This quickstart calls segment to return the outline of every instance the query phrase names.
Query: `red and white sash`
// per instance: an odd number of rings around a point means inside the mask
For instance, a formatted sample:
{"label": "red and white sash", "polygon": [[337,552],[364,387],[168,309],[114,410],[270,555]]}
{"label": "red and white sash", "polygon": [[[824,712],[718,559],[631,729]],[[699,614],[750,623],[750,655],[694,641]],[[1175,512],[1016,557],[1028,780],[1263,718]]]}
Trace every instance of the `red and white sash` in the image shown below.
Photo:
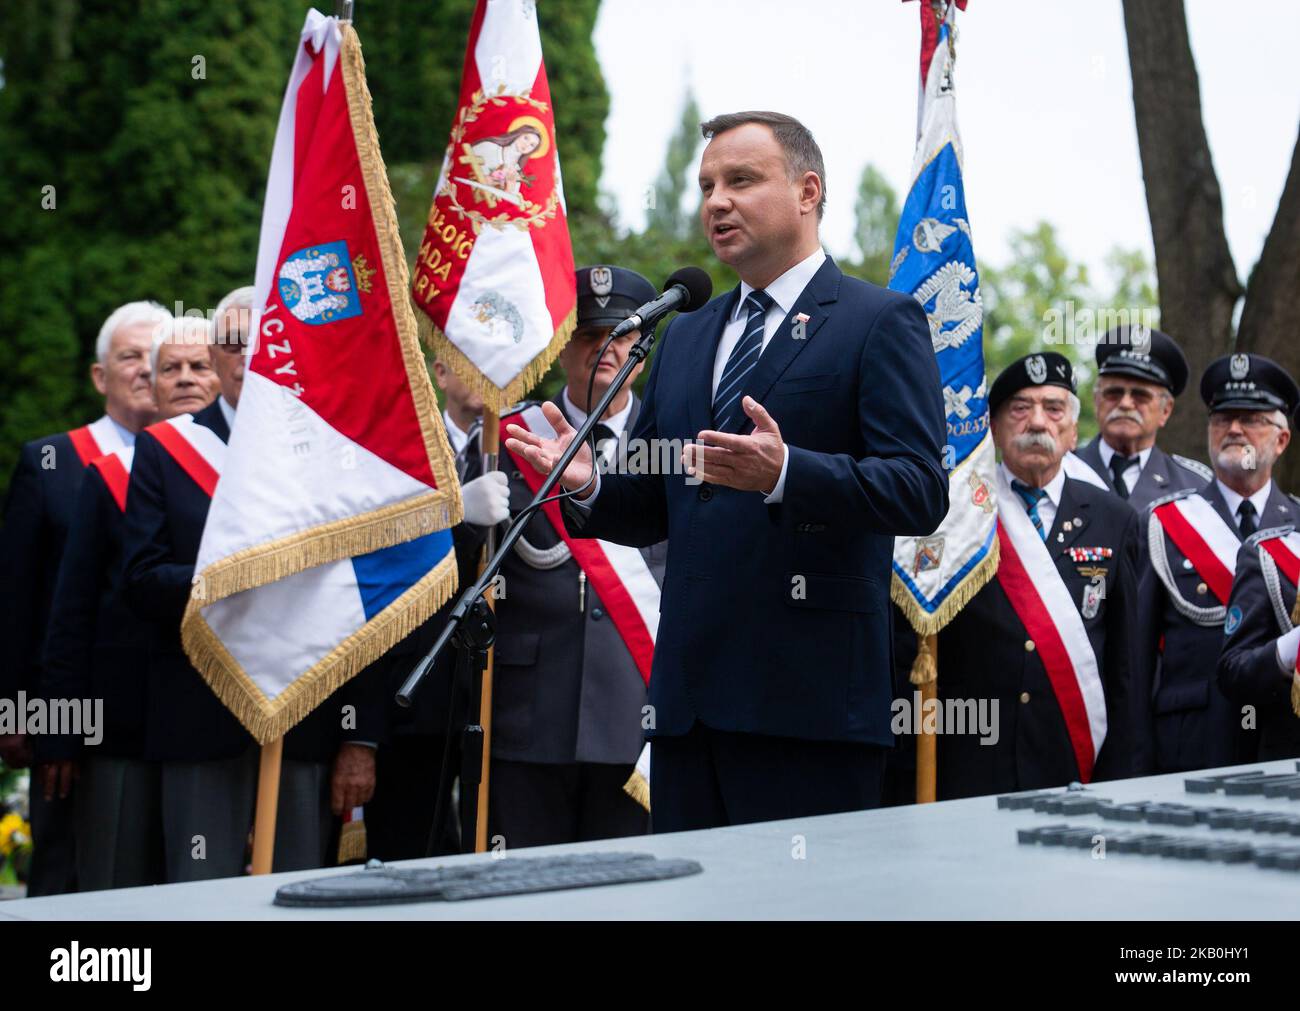
{"label": "red and white sash", "polygon": [[1046,546],[1035,529],[1019,498],[1009,485],[1002,467],[998,469],[998,532],[1000,556],[997,578],[1025,629],[1035,645],[1064,718],[1079,769],[1081,782],[1091,782],[1095,761],[1107,732],[1106,701],[1097,658],[1077,607]]}
{"label": "red and white sash", "polygon": [[126,507],[126,499],[130,472],[134,455],[134,446],[125,446],[113,452],[95,459],[90,463],[99,472],[119,509],[124,512]]}
{"label": "red and white sash", "polygon": [[1259,547],[1268,552],[1284,576],[1294,585],[1300,586],[1300,533],[1294,530],[1281,536],[1268,538],[1259,542]]}
{"label": "red and white sash", "polygon": [[1222,604],[1226,604],[1230,595],[1240,539],[1211,503],[1198,493],[1156,506],[1152,514],[1186,559],[1190,561],[1209,589]]}
{"label": "red and white sash", "polygon": [[106,415],[93,423],[67,432],[84,468],[88,466],[96,459],[125,447],[125,443],[112,420]]}
{"label": "red and white sash", "polygon": [[189,413],[154,424],[146,429],[195,483],[210,497],[214,491],[224,463],[227,446],[210,428],[196,423]]}
{"label": "red and white sash", "polygon": [[[602,540],[571,537],[565,528],[558,502],[548,502],[542,509],[554,530],[568,546],[572,555],[594,588],[645,681],[649,682],[654,645],[659,619],[660,589],[639,549]],[[538,406],[531,405],[518,412],[501,418],[501,447],[505,449],[506,424],[516,424],[544,438],[555,438],[554,430]],[[532,491],[536,491],[546,479],[526,460],[507,451]]]}

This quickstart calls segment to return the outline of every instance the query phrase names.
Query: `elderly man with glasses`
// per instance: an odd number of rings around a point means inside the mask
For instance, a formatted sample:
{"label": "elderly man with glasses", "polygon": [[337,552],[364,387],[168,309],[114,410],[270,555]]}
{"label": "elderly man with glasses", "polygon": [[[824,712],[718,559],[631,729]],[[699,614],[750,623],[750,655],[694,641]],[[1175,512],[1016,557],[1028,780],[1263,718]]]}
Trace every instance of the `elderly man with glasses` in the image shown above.
{"label": "elderly man with glasses", "polygon": [[1091,466],[1111,490],[1131,504],[1140,515],[1153,500],[1179,490],[1199,488],[1212,476],[1209,468],[1198,461],[1163,452],[1156,444],[1157,436],[1172,415],[1175,398],[1181,394],[1188,381],[1188,364],[1178,345],[1165,333],[1142,326],[1118,326],[1107,333],[1097,344],[1095,354],[1099,376],[1094,387],[1094,403],[1100,434],[1075,454]]}

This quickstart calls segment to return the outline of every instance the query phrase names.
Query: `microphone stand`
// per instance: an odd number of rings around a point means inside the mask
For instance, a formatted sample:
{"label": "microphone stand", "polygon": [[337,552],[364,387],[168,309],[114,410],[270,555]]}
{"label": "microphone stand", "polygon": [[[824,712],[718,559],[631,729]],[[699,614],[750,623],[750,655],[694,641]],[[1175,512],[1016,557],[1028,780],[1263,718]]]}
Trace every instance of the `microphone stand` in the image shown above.
{"label": "microphone stand", "polygon": [[[474,852],[478,802],[483,754],[484,728],[476,722],[479,712],[488,650],[496,638],[496,618],[484,597],[507,556],[542,503],[558,483],[562,474],[584,444],[636,367],[644,361],[653,347],[658,320],[654,320],[629,351],[627,361],[581,426],[532,499],[531,503],[514,519],[473,585],[461,594],[435,644],[405,680],[395,697],[398,704],[408,709],[419,686],[450,642],[457,650],[457,681],[469,686],[466,723],[462,731],[460,787],[462,852]],[[439,832],[441,816],[435,816],[434,834]],[[593,470],[599,463],[593,454]]]}

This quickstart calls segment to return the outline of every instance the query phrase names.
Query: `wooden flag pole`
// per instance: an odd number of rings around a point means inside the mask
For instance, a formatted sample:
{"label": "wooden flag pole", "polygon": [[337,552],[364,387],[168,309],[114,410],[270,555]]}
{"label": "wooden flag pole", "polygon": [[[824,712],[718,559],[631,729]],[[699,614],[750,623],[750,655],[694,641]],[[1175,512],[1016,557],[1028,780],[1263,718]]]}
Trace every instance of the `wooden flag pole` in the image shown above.
{"label": "wooden flag pole", "polygon": [[[935,802],[937,783],[936,739],[933,729],[927,731],[925,718],[928,700],[937,700],[937,633],[918,638],[918,657],[914,670],[925,671],[928,676],[923,675],[919,685],[921,695],[920,732],[917,736],[916,755],[916,803]],[[923,654],[928,654],[928,665],[926,659]]]}
{"label": "wooden flag pole", "polygon": [[[481,767],[476,815],[475,852],[485,852],[488,847],[488,825],[489,779],[491,744],[492,692],[494,657],[494,649],[489,646],[482,682],[480,700],[479,723],[483,730]],[[500,419],[496,411],[485,408],[481,433],[481,449],[483,457],[483,473],[487,474],[496,469],[499,447]],[[487,541],[478,568],[480,576],[485,569],[487,560],[495,553],[495,528],[489,528]],[[494,609],[495,594],[490,589],[484,594],[488,607]]]}
{"label": "wooden flag pole", "polygon": [[283,736],[261,747],[253,841],[252,875],[271,873],[273,858],[283,745]]}

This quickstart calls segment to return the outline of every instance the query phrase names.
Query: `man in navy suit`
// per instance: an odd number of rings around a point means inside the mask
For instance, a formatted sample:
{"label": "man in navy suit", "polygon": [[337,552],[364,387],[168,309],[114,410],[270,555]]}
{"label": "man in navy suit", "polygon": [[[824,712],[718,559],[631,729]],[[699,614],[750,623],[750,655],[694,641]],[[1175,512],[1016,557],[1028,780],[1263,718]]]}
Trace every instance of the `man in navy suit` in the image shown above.
{"label": "man in navy suit", "polygon": [[[150,385],[149,354],[154,328],[171,318],[165,309],[153,302],[131,302],[113,311],[100,329],[90,378],[105,401],[105,414],[90,425],[26,443],[10,483],[0,544],[0,649],[5,650],[0,667],[0,698],[16,699],[20,691],[31,697],[39,693],[41,655],[63,549],[71,523],[73,507],[85,470],[93,459],[133,443],[136,433],[153,419],[155,407]],[[33,896],[63,893],[75,889],[72,786],[66,766],[59,767],[41,741],[14,734],[0,736],[0,759],[13,768],[35,762],[31,783],[31,814],[35,847],[27,894]]]}
{"label": "man in navy suit", "polygon": [[[650,688],[652,824],[657,833],[867,808],[879,804],[885,748],[890,747],[890,578],[894,537],[932,533],[946,513],[948,481],[941,460],[946,431],[940,383],[925,313],[916,300],[843,275],[822,250],[817,232],[825,196],[822,154],[805,126],[779,113],[751,112],[717,117],[701,126],[709,142],[700,166],[701,220],[716,256],[739,273],[740,287],[668,325],[650,376],[632,439],[699,441],[683,450],[684,474],[604,474],[579,504],[566,503],[566,523],[573,533],[640,547],[668,538],[668,556]],[[515,427],[509,446],[546,473],[574,434],[555,405],[544,406],[558,437],[547,441]],[[593,471],[585,446],[561,478],[565,489],[581,490]]]}

